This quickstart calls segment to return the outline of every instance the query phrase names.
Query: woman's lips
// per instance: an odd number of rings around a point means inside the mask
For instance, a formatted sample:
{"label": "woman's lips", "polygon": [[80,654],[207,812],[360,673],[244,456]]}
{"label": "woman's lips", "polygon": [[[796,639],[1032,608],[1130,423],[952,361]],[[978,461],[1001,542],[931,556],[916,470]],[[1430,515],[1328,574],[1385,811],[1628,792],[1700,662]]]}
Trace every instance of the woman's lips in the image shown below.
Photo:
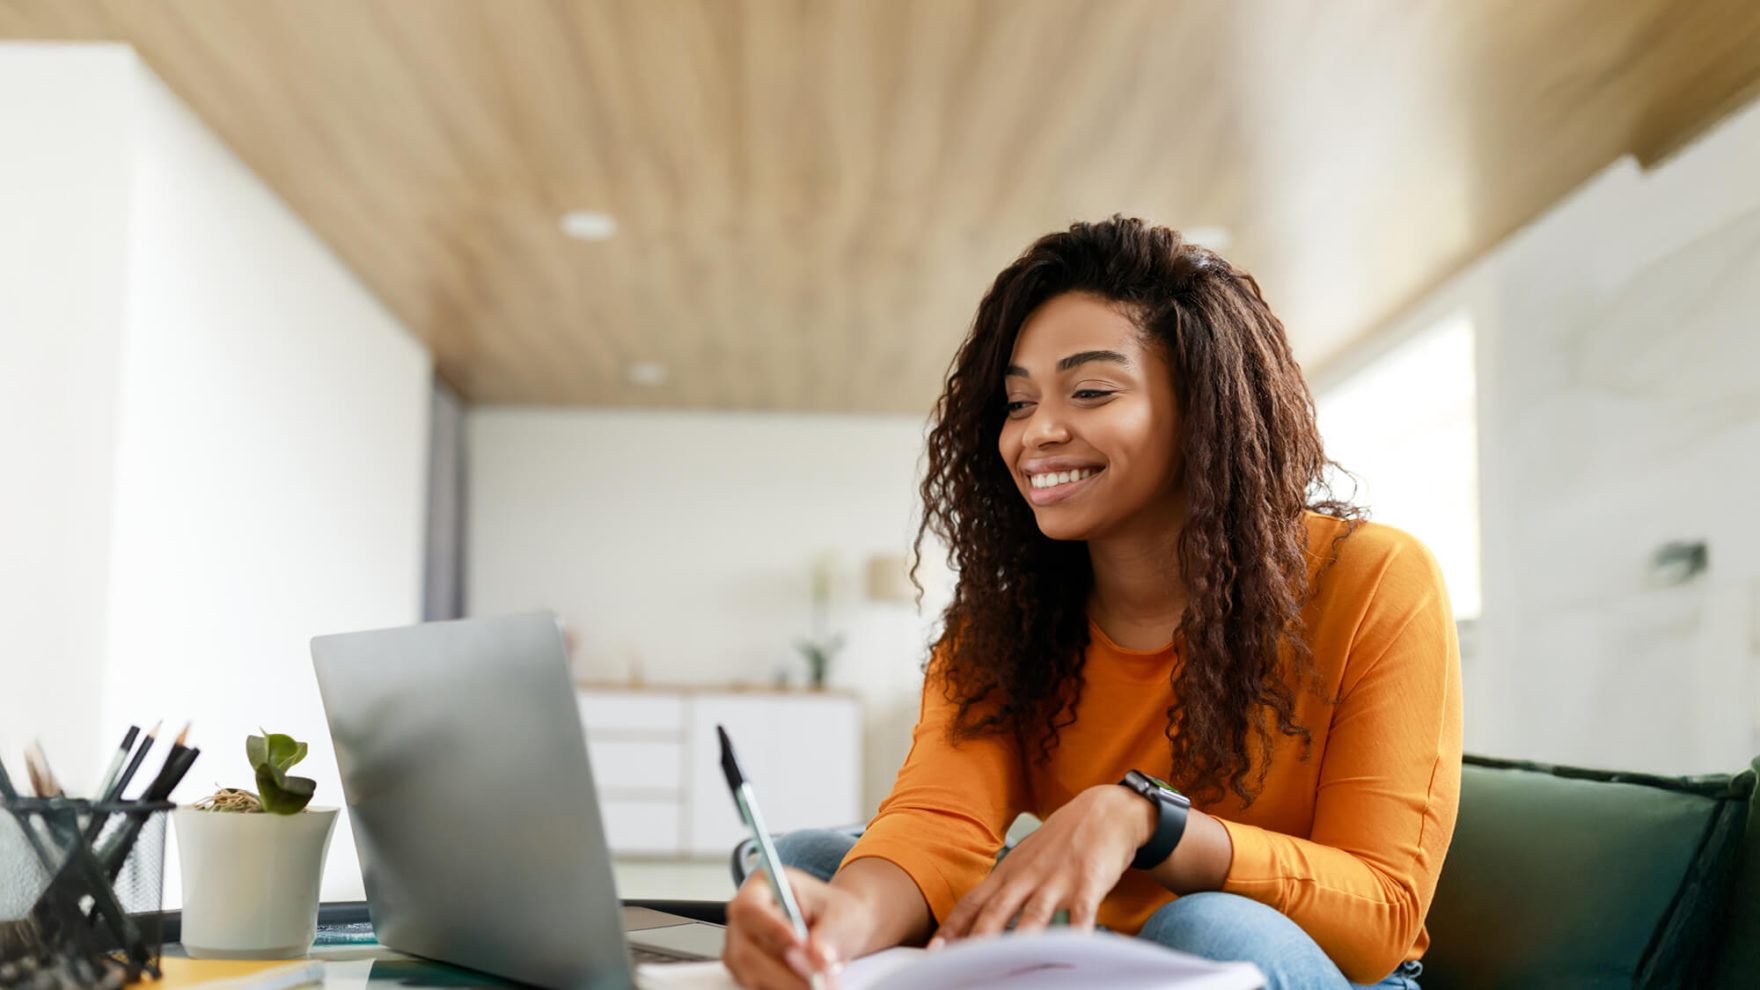
{"label": "woman's lips", "polygon": [[1103,468],[1082,479],[1061,484],[1046,488],[1034,488],[1029,485],[1026,491],[1029,502],[1035,506],[1047,506],[1063,501],[1079,493],[1103,475]]}

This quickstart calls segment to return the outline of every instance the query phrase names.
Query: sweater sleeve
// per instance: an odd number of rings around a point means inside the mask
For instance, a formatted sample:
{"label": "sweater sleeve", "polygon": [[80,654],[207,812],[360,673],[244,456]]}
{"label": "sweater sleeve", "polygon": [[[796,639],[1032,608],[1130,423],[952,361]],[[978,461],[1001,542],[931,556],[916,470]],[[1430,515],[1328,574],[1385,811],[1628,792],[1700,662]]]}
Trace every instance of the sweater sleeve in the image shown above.
{"label": "sweater sleeve", "polygon": [[925,680],[920,711],[911,748],[891,792],[843,863],[871,856],[888,861],[903,869],[917,885],[937,921],[945,918],[961,897],[987,876],[1004,841],[1007,828],[1024,806],[1025,772],[1014,735],[1000,734],[952,742],[947,731],[959,709],[945,697],[945,684],[933,663]]}
{"label": "sweater sleeve", "polygon": [[1383,563],[1350,648],[1320,767],[1311,836],[1300,838],[1225,820],[1235,850],[1224,890],[1267,903],[1296,921],[1332,958],[1351,982],[1372,983],[1382,979],[1408,956],[1420,935],[1455,823],[1461,774],[1461,698],[1458,644],[1439,569],[1424,547],[1414,541],[1398,546]]}

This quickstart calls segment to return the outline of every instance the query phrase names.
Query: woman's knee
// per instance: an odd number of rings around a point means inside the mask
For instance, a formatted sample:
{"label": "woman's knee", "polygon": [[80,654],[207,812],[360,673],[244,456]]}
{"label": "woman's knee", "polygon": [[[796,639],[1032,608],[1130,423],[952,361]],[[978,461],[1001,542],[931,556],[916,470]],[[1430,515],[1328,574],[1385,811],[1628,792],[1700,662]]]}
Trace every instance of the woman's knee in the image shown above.
{"label": "woman's knee", "polygon": [[1139,936],[1170,948],[1215,959],[1227,958],[1261,940],[1259,929],[1276,924],[1276,919],[1263,917],[1265,912],[1288,921],[1274,909],[1238,895],[1215,892],[1204,892],[1182,896],[1158,909],[1143,926]]}
{"label": "woman's knee", "polygon": [[783,865],[799,869],[825,880],[829,880],[858,838],[848,832],[829,829],[804,829],[786,833],[775,840],[777,852]]}
{"label": "woman's knee", "polygon": [[1206,892],[1182,896],[1157,910],[1144,925],[1138,936],[1170,948],[1219,961],[1248,961],[1260,966],[1271,988],[1345,988],[1349,985],[1335,965],[1304,930],[1276,909],[1242,896],[1219,892]]}

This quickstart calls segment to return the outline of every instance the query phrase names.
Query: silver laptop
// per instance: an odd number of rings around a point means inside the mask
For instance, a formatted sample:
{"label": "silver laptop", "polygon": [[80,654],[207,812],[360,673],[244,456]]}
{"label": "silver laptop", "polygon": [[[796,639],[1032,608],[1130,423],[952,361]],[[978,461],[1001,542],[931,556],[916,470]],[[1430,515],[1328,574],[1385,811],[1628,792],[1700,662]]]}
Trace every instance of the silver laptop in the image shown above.
{"label": "silver laptop", "polygon": [[446,622],[314,638],[311,651],[339,765],[376,936],[388,948],[558,990],[634,987],[631,960],[714,958],[720,954],[722,928],[659,912],[620,906],[559,622],[546,614]]}

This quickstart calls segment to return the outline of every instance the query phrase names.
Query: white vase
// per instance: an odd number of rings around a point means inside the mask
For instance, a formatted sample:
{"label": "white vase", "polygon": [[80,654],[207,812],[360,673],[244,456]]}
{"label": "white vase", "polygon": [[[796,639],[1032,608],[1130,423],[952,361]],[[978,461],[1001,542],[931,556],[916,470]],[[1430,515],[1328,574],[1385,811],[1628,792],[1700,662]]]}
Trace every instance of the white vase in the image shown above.
{"label": "white vase", "polygon": [[173,811],[181,869],[183,898],[181,940],[187,955],[196,958],[233,959],[295,958],[307,955],[314,940],[324,860],[337,815],[337,808],[316,808],[292,815],[203,811],[185,807]]}

